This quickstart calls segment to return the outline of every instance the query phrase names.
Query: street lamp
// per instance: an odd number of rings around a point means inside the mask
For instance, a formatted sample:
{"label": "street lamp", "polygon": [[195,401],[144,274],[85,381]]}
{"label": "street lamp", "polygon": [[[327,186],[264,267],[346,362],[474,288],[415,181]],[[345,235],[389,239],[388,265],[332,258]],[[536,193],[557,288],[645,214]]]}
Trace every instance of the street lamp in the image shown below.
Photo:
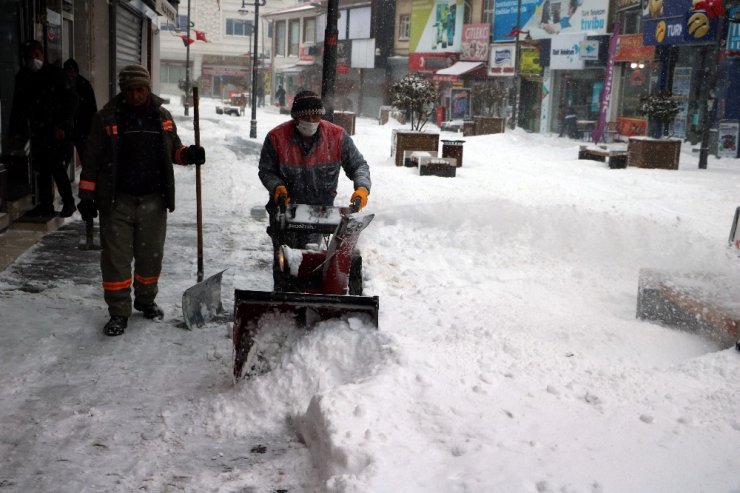
{"label": "street lamp", "polygon": [[322,97],[326,111],[324,119],[333,122],[334,118],[334,101],[337,57],[338,25],[339,12],[338,5],[338,0],[328,0],[327,5],[327,17],[324,40],[323,70],[322,79]]}
{"label": "street lamp", "polygon": [[[251,105],[250,138],[257,138],[257,133],[256,107],[257,103],[256,93],[257,79],[257,62],[259,22],[259,7],[265,5],[266,0],[254,0],[253,4],[254,6],[253,47],[251,59],[252,63]],[[246,5],[246,0],[242,0],[242,6],[238,11],[242,16],[248,13]]]}

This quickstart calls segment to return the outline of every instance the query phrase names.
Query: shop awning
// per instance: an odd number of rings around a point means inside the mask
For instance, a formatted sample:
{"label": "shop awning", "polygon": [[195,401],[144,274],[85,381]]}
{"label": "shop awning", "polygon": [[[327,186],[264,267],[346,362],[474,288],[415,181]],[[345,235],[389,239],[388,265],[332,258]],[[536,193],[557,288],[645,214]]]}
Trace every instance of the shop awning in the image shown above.
{"label": "shop awning", "polygon": [[457,80],[461,76],[465,75],[482,68],[485,64],[482,62],[458,61],[449,67],[436,71],[433,77],[434,80],[445,81]]}
{"label": "shop awning", "polygon": [[298,64],[288,65],[280,67],[275,67],[274,71],[281,73],[296,73],[305,71],[317,66],[312,61],[311,63],[299,62]]}

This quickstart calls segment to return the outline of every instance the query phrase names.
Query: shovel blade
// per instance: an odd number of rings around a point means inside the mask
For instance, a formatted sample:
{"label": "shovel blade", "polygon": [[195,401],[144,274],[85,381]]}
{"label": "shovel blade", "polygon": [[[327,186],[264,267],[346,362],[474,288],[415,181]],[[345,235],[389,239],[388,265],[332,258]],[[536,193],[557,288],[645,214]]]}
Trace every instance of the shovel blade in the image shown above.
{"label": "shovel blade", "polygon": [[222,277],[224,270],[217,273],[187,289],[183,294],[182,303],[183,315],[186,326],[190,329],[202,327],[209,321],[218,315],[222,314],[224,311],[221,301],[221,287]]}

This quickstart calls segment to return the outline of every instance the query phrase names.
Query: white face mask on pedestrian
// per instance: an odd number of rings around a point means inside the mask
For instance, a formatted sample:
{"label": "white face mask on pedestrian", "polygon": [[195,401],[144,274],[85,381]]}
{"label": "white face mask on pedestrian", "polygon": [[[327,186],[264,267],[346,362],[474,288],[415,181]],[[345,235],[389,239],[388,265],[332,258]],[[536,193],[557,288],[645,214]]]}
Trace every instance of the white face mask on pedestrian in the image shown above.
{"label": "white face mask on pedestrian", "polygon": [[43,60],[40,60],[36,58],[33,58],[32,60],[27,63],[27,65],[30,70],[35,72],[41,69],[43,65]]}
{"label": "white face mask on pedestrian", "polygon": [[306,121],[299,120],[297,123],[298,130],[303,136],[308,137],[313,136],[316,132],[319,126],[319,122],[313,123]]}

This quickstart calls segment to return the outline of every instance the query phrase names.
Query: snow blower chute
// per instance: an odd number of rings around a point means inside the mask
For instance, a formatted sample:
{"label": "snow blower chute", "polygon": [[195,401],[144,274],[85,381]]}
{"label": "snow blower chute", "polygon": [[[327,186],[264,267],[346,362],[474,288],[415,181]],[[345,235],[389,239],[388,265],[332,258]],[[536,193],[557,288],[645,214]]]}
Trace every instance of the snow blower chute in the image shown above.
{"label": "snow blower chute", "polygon": [[[362,259],[355,247],[361,231],[373,220],[374,215],[356,213],[354,207],[313,206],[301,204],[280,205],[270,219],[270,226],[275,238],[274,267],[275,291],[271,292],[243,290],[235,290],[233,341],[235,349],[234,370],[234,379],[240,379],[245,365],[249,370],[253,365],[255,337],[259,331],[258,322],[263,315],[276,312],[293,314],[299,325],[310,326],[319,321],[351,315],[364,316],[377,327],[378,323],[379,300],[377,296],[362,296]],[[285,237],[294,233],[314,235],[323,240],[323,244],[309,244],[299,249],[289,248],[285,243]]]}

